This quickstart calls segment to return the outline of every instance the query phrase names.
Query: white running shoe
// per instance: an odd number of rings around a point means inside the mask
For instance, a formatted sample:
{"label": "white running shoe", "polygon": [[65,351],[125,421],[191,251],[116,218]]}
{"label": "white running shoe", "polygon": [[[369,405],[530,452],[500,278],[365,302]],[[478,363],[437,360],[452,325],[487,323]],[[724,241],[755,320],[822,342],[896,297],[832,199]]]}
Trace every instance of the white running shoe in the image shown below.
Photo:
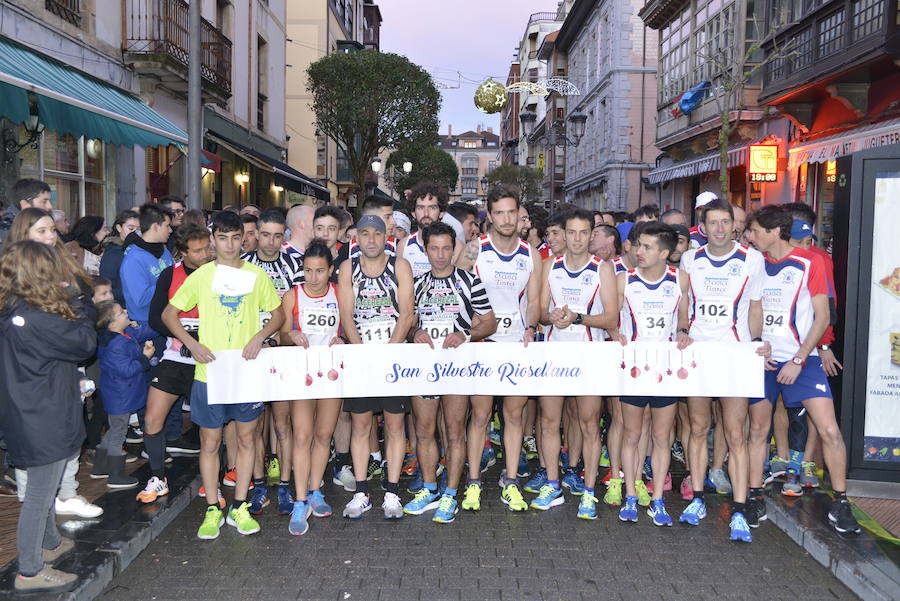
{"label": "white running shoe", "polygon": [[382,507],[385,519],[399,519],[404,517],[403,507],[399,496],[393,493],[386,492],[384,496]]}
{"label": "white running shoe", "polygon": [[145,487],[141,492],[137,494],[136,499],[144,503],[151,503],[157,500],[158,498],[169,494],[169,490],[166,479],[161,479],[156,476],[152,476],[148,481]]}
{"label": "white running shoe", "polygon": [[55,512],[59,515],[72,515],[84,518],[95,518],[101,516],[104,511],[102,508],[89,502],[83,496],[77,495],[69,499],[63,500],[57,497],[55,501]]}
{"label": "white running shoe", "polygon": [[339,486],[343,486],[344,490],[348,492],[354,492],[356,489],[356,480],[351,466],[345,464],[341,469],[336,476],[333,477],[333,483]]}
{"label": "white running shoe", "polygon": [[[345,507],[343,511],[343,516],[352,519],[358,519],[362,517],[362,515],[372,507],[368,495],[361,492],[359,492],[354,494],[350,502]],[[402,513],[402,506],[400,512]]]}

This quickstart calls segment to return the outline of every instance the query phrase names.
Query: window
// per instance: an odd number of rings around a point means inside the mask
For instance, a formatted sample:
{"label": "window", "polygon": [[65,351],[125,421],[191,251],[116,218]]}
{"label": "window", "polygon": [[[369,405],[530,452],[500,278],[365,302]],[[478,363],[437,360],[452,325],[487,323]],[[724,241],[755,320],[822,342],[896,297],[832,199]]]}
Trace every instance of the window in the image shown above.
{"label": "window", "polygon": [[477,156],[464,156],[461,162],[463,175],[474,175],[478,173],[479,160]]}
{"label": "window", "polygon": [[658,100],[660,105],[665,104],[683,92],[688,88],[688,73],[691,17],[689,5],[666,26],[660,30],[659,37],[660,41],[659,56],[659,81]]}
{"label": "window", "polygon": [[461,180],[461,190],[463,195],[477,195],[477,188],[478,182],[477,178],[473,177],[462,177]]}
{"label": "window", "polygon": [[463,148],[477,148],[477,141],[475,140],[464,140],[463,143]]}
{"label": "window", "polygon": [[819,58],[826,57],[836,53],[843,47],[845,14],[843,8],[825,18],[819,22],[818,53]]}
{"label": "window", "polygon": [[882,0],[854,0],[851,2],[852,24],[852,37],[854,41],[861,39],[879,31],[882,27],[882,21],[884,17]]}
{"label": "window", "polygon": [[701,0],[698,4],[696,19],[696,28],[694,34],[694,42],[697,61],[694,78],[697,83],[704,81],[714,81],[720,74],[722,65],[730,65],[735,58],[733,44],[734,4],[729,4],[718,12],[714,12],[721,4],[721,0]]}
{"label": "window", "polygon": [[266,119],[267,83],[267,76],[268,56],[267,43],[259,36],[257,42],[257,115],[256,126],[261,131],[265,131]]}
{"label": "window", "polygon": [[496,167],[496,160],[489,160],[488,163],[488,167],[487,172],[488,174],[492,172]]}

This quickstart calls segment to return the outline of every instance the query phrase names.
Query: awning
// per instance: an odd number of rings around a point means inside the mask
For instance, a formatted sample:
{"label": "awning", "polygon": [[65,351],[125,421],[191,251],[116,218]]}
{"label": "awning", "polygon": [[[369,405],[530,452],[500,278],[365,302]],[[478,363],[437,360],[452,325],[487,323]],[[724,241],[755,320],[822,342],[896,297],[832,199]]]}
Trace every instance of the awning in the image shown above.
{"label": "awning", "polygon": [[[649,172],[648,179],[651,184],[655,184],[676,179],[691,177],[702,173],[718,171],[720,167],[720,153],[717,151],[686,161],[679,162],[669,166],[658,168]],[[728,149],[728,167],[732,168],[747,162],[749,144],[741,144]]]}
{"label": "awning", "polygon": [[839,134],[818,139],[808,143],[789,148],[789,168],[793,169],[801,164],[810,162],[821,163],[860,151],[887,145],[900,144],[900,118],[862,126]]}
{"label": "awning", "polygon": [[223,137],[213,132],[207,132],[208,137],[221,144],[234,153],[245,158],[259,169],[273,173],[276,185],[281,186],[288,190],[314,197],[321,200],[330,201],[330,191],[282,161],[267,156],[243,145]]}
{"label": "awning", "polygon": [[74,69],[12,42],[7,38],[0,38],[0,82],[4,84],[0,90],[0,114],[18,124],[28,118],[28,91],[36,94],[40,123],[51,130],[77,137],[98,138],[115,145],[160,146],[188,143],[187,134],[139,99]]}

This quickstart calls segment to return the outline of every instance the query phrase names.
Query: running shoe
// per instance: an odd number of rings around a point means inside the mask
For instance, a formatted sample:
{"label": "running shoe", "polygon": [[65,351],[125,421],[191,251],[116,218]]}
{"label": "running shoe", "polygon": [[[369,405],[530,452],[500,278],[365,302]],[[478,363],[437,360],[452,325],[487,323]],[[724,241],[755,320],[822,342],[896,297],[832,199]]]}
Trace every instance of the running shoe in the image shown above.
{"label": "running shoe", "polygon": [[600,477],[599,483],[603,485],[608,486],[611,479],[612,474],[612,470],[607,470],[605,475],[601,478]]}
{"label": "running shoe", "polygon": [[483,473],[496,464],[497,460],[496,452],[490,444],[486,444],[483,448],[480,464],[480,472]]}
{"label": "running shoe", "polygon": [[626,496],[624,505],[619,512],[619,520],[624,521],[637,522],[638,514],[637,508],[638,500],[637,496]]}
{"label": "running shoe", "polygon": [[407,492],[414,495],[418,493],[424,489],[424,482],[421,470],[417,467],[412,479],[407,486]]}
{"label": "running shoe", "polygon": [[666,509],[663,499],[653,499],[647,510],[647,515],[652,518],[653,524],[657,526],[672,526],[672,520]]}
{"label": "running shoe", "polygon": [[383,500],[382,507],[385,519],[399,519],[403,517],[404,513],[404,509],[399,496],[393,493],[386,492]]}
{"label": "running shoe", "polygon": [[643,477],[647,482],[652,481],[653,477],[652,465],[650,457],[646,457],[642,469],[642,473]]}
{"label": "running shoe", "polygon": [[502,446],[502,438],[499,429],[495,429],[492,424],[491,428],[489,432],[488,439],[492,445],[498,446]]}
{"label": "running shoe", "polygon": [[220,529],[224,522],[223,512],[214,506],[208,506],[202,523],[197,533],[198,538],[205,540],[211,540],[216,539],[219,535]]}
{"label": "running shoe", "polygon": [[289,486],[280,485],[277,490],[278,510],[278,515],[285,515],[292,514],[294,510],[294,500]]}
{"label": "running shoe", "polygon": [[607,445],[603,445],[601,451],[601,456],[599,462],[600,467],[610,467],[610,462]]}
{"label": "running shoe", "polygon": [[714,492],[716,487],[714,482],[710,479],[708,473],[704,480],[704,492]]}
{"label": "running shoe", "polygon": [[249,513],[256,515],[262,514],[264,508],[270,504],[267,487],[263,486],[259,486],[250,491]]}
{"label": "running shoe", "polygon": [[598,499],[591,494],[586,493],[581,496],[577,513],[577,519],[593,520],[597,519],[597,505]]}
{"label": "running shoe", "polygon": [[679,523],[686,523],[693,526],[698,525],[700,521],[706,517],[707,512],[704,500],[695,498],[689,504],[681,514],[679,518]]}
{"label": "running shoe", "polygon": [[709,480],[713,483],[717,493],[722,495],[727,494],[731,494],[733,490],[730,480],[724,470],[720,469],[716,469],[714,470],[710,470],[709,475]]}
{"label": "running shoe", "polygon": [[775,480],[775,476],[767,469],[763,470],[762,478],[763,486],[767,486]]}
{"label": "running shoe", "polygon": [[561,488],[556,488],[546,483],[540,490],[539,495],[529,504],[532,508],[540,510],[546,510],[564,503],[564,496]]}
{"label": "running shoe", "polygon": [[242,502],[237,509],[232,508],[228,512],[226,520],[227,524],[235,527],[240,534],[245,535],[250,535],[259,532],[260,527],[257,521],[249,513],[250,504],[246,502]]}
{"label": "running shoe", "polygon": [[787,471],[789,464],[789,460],[776,455],[769,461],[769,470],[773,477],[779,477],[784,475]]}
{"label": "running shoe", "polygon": [[782,487],[782,495],[792,497],[799,497],[803,495],[803,488],[800,484],[799,475],[789,473]]}
{"label": "running shoe", "polygon": [[517,469],[517,476],[520,478],[526,478],[531,475],[531,471],[524,451],[520,453],[519,463]]}
{"label": "running shoe", "polygon": [[[222,494],[221,489],[217,489],[218,499],[218,504],[220,508],[224,510],[226,504],[226,500]],[[205,491],[205,487],[201,485],[198,494],[199,497],[204,498],[206,497]]]}
{"label": "running shoe", "polygon": [[502,489],[501,496],[502,502],[507,505],[510,511],[515,512],[522,512],[527,511],[528,505],[525,501],[517,484],[509,484]]}
{"label": "running shoe", "polygon": [[815,488],[819,487],[819,480],[816,471],[816,464],[813,462],[802,462],[801,466],[800,483],[803,488]]}
{"label": "running shoe", "polygon": [[414,497],[414,498],[403,507],[403,512],[410,515],[420,515],[425,512],[437,508],[439,504],[440,497],[437,492],[433,492],[423,487]]}
{"label": "running shoe", "polygon": [[293,501],[290,520],[288,528],[290,534],[297,536],[305,534],[309,528],[308,518],[311,515],[312,509],[309,503],[305,501]]}
{"label": "running shoe", "polygon": [[[232,487],[236,487],[236,467],[235,467],[225,472],[222,480],[222,484],[226,486]],[[253,487],[252,483],[251,481],[250,488]]]}
{"label": "running shoe", "polygon": [[324,495],[321,490],[315,490],[310,493],[308,497],[308,502],[312,510],[312,515],[321,518],[330,517],[332,514],[332,508],[325,500]]}
{"label": "running shoe", "polygon": [[268,463],[266,474],[267,483],[270,487],[278,484],[281,478],[280,462],[277,457],[273,456]]}
{"label": "running shoe", "polygon": [[752,497],[747,499],[745,519],[747,519],[748,525],[752,528],[758,527],[760,522],[767,520],[767,513],[765,500]]}
{"label": "running shoe", "polygon": [[127,430],[126,435],[125,442],[131,444],[138,444],[143,442],[143,433],[140,427],[134,426],[129,426]]}
{"label": "running shoe", "polygon": [[480,503],[480,499],[482,488],[479,483],[471,483],[466,487],[461,505],[463,510],[472,511],[479,511],[481,506]]}
{"label": "running shoe", "polygon": [[337,465],[333,471],[333,483],[338,486],[342,486],[346,492],[354,492],[356,489],[356,481],[351,466],[345,465],[338,470],[336,469]]}
{"label": "running shoe", "polygon": [[[672,480],[671,473],[667,472],[663,487],[663,492],[672,490]],[[651,494],[654,492],[653,483],[652,481],[648,481],[646,484],[648,490]]]}
{"label": "running shoe", "polygon": [[536,441],[534,436],[524,436],[523,445],[523,450],[527,459],[530,460],[534,459],[538,457],[538,453]]}
{"label": "running shoe", "polygon": [[567,470],[564,474],[562,480],[562,486],[569,489],[570,494],[577,496],[581,496],[584,492],[584,485],[582,479],[572,470]]}
{"label": "running shoe", "polygon": [[[164,461],[165,465],[169,465],[173,463],[174,459],[167,451],[164,456]],[[149,456],[146,451],[147,450],[143,450],[139,453],[141,458],[149,461]],[[127,459],[125,463],[128,463]]]}
{"label": "running shoe", "polygon": [[752,536],[749,525],[745,517],[742,513],[738,512],[733,514],[730,523],[730,541],[752,542]]}
{"label": "running shoe", "polygon": [[[82,518],[92,519],[101,516],[104,512],[103,508],[87,501],[83,496],[77,495],[65,500],[58,497],[54,500],[55,512],[58,515],[73,515]],[[166,488],[166,494],[169,489]]]}
{"label": "running shoe", "polygon": [[453,522],[458,511],[457,502],[455,498],[445,495],[440,498],[438,507],[432,519],[432,521],[439,523],[446,524]]}
{"label": "running shoe", "polygon": [[569,455],[567,447],[562,447],[560,454],[560,466],[563,468],[567,468],[569,465]]}
{"label": "running shoe", "polygon": [[367,479],[371,480],[378,476],[382,475],[383,471],[382,463],[378,461],[370,455],[368,462],[367,473]]}
{"label": "running shoe", "polygon": [[152,476],[143,490],[137,494],[136,499],[143,503],[151,503],[157,500],[157,498],[170,494],[166,478],[161,479],[156,476]]}
{"label": "running shoe", "polygon": [[360,519],[364,513],[372,508],[368,495],[361,492],[356,492],[349,503],[345,507],[343,511],[343,517],[353,519]]}
{"label": "running shoe", "polygon": [[675,438],[671,449],[672,457],[683,464],[685,463],[684,447],[681,441]]}
{"label": "running shoe", "polygon": [[200,452],[200,446],[199,442],[189,439],[183,435],[175,440],[166,441],[165,451],[168,453],[197,454]]}
{"label": "running shoe", "polygon": [[689,473],[682,481],[680,487],[681,499],[689,501],[693,499],[692,477]]}
{"label": "running shoe", "polygon": [[548,480],[545,468],[539,467],[535,470],[531,479],[522,487],[524,491],[534,494],[538,494],[543,486],[547,484]]}
{"label": "running shoe", "polygon": [[418,465],[417,456],[415,453],[407,453],[404,459],[404,462],[401,470],[402,474],[409,476],[414,473]]}
{"label": "running shoe", "polygon": [[605,503],[611,506],[618,506],[622,504],[622,490],[623,482],[621,478],[614,478],[609,481],[606,492],[603,499]]}
{"label": "running shoe", "polygon": [[639,505],[646,507],[650,505],[651,500],[651,496],[644,482],[638,479],[635,483],[635,489],[637,494],[638,500]]}
{"label": "running shoe", "polygon": [[850,502],[846,499],[837,500],[833,498],[828,515],[828,518],[835,530],[840,533],[859,533],[861,530],[859,525],[852,513],[852,508]]}

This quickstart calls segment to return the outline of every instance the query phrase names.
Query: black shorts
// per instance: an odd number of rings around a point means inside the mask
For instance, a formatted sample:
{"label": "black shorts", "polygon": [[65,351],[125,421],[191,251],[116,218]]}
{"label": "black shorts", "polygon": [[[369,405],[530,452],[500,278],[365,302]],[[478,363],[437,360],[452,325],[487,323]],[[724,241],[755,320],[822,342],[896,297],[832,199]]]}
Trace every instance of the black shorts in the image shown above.
{"label": "black shorts", "polygon": [[190,398],[192,387],[194,381],[195,365],[168,360],[163,360],[155,367],[151,373],[151,382],[150,386],[168,394]]}
{"label": "black shorts", "polygon": [[352,413],[365,413],[365,412],[398,414],[409,413],[411,404],[410,397],[374,397],[372,398],[348,398],[343,400],[343,410]]}
{"label": "black shorts", "polygon": [[678,402],[678,398],[674,397],[661,397],[639,396],[622,396],[619,401],[638,407],[645,407],[649,404],[651,409],[662,408],[669,406]]}

